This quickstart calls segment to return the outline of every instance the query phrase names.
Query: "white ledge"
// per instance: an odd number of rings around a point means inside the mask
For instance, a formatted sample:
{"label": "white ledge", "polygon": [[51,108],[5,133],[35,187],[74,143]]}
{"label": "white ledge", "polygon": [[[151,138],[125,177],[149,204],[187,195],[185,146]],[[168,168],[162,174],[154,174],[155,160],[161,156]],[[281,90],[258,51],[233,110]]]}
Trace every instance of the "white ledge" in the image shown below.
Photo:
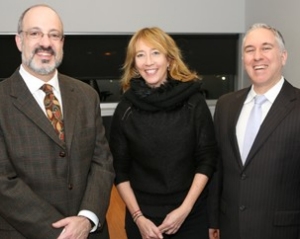
{"label": "white ledge", "polygon": [[114,103],[101,103],[100,106],[101,110],[101,114],[103,117],[106,116],[112,116],[115,110],[118,103],[118,102]]}

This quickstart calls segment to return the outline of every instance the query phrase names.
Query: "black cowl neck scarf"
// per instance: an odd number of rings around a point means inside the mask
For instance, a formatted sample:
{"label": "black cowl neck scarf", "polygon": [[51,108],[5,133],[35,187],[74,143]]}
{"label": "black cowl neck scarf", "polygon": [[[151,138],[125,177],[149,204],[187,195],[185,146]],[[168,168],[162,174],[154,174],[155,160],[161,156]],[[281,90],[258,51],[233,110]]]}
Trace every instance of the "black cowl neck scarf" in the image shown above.
{"label": "black cowl neck scarf", "polygon": [[139,78],[130,80],[130,89],[125,92],[123,96],[126,99],[131,102],[133,106],[140,110],[153,112],[160,111],[166,111],[175,109],[178,107],[183,105],[188,99],[192,95],[201,90],[201,81],[197,80],[193,81],[183,82],[177,80],[169,79],[163,84],[156,88],[152,88],[148,86],[143,78]]}

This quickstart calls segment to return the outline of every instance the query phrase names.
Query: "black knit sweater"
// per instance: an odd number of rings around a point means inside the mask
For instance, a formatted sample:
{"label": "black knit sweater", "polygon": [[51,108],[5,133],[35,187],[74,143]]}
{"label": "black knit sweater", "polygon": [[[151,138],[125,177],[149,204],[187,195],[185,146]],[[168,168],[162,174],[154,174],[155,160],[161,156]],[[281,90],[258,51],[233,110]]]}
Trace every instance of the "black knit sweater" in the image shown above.
{"label": "black knit sweater", "polygon": [[114,114],[111,127],[110,142],[111,151],[114,157],[114,165],[116,173],[116,184],[129,180],[139,203],[146,205],[178,205],[182,202],[190,187],[195,174],[200,173],[210,177],[214,171],[216,162],[216,145],[212,117],[205,101],[200,93],[200,85],[199,81],[182,82],[174,80],[169,80],[163,85],[157,88],[149,88],[143,79],[133,79],[129,90],[125,93]]}

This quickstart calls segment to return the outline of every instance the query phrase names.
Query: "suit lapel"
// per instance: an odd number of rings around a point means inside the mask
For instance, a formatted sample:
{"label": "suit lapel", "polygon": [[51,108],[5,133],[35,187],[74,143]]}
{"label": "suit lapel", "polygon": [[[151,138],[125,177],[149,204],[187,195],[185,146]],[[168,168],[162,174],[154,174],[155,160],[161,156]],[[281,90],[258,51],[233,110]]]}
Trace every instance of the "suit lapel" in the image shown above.
{"label": "suit lapel", "polygon": [[245,167],[249,164],[255,155],[270,135],[276,128],[279,124],[291,111],[295,106],[296,98],[293,86],[286,81],[285,81],[283,86],[276,99],[270,109],[266,117],[261,126],[256,138],[250,151],[246,162]]}
{"label": "suit lapel", "polygon": [[62,100],[63,102],[63,115],[64,119],[65,137],[66,145],[67,143],[67,148],[70,149],[71,147],[72,139],[74,132],[74,128],[76,120],[76,114],[79,102],[79,93],[77,88],[74,88],[73,84],[72,83],[71,85],[69,80],[66,76],[59,74],[58,75],[59,81]]}
{"label": "suit lapel", "polygon": [[243,166],[241,159],[238,143],[236,135],[236,126],[246,97],[250,88],[246,88],[238,92],[237,93],[233,99],[233,101],[230,105],[229,116],[229,127],[230,131],[229,136],[231,146],[232,145],[234,153],[240,168],[244,167]]}
{"label": "suit lapel", "polygon": [[16,108],[17,108],[22,112],[43,131],[54,141],[58,144],[63,147],[62,143],[59,139],[46,115],[44,113],[34,98],[17,70],[13,75],[12,78],[11,96],[13,99],[12,101]]}

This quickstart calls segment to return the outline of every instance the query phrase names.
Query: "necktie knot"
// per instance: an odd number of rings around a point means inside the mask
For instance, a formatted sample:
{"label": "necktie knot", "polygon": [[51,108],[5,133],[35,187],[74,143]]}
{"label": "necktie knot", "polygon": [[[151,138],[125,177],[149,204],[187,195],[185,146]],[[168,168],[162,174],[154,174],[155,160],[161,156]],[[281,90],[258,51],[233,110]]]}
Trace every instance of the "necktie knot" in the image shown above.
{"label": "necktie knot", "polygon": [[254,99],[254,104],[256,104],[260,106],[266,102],[267,100],[267,98],[263,95],[256,95]]}
{"label": "necktie knot", "polygon": [[48,84],[44,84],[41,88],[46,94],[47,95],[53,93],[53,87],[52,86]]}

